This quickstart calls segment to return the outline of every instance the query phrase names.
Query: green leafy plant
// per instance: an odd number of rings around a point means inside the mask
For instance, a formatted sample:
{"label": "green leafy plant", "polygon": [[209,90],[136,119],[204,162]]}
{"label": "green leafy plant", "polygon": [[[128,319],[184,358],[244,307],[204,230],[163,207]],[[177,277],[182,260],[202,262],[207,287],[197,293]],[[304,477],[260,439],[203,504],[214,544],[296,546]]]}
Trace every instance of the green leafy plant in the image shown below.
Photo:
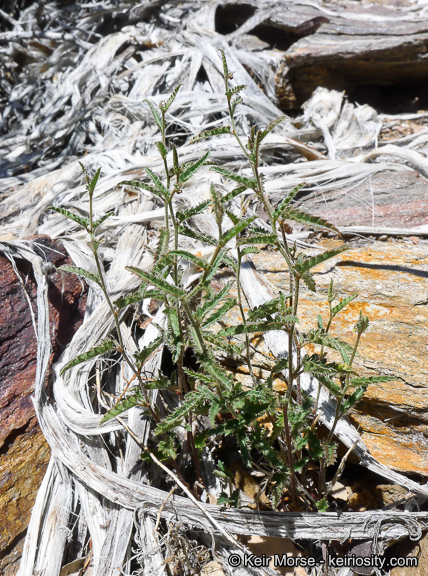
{"label": "green leafy plant", "polygon": [[[296,245],[289,244],[284,225],[286,220],[294,220],[311,228],[338,233],[337,229],[326,220],[296,209],[293,202],[304,183],[296,187],[275,207],[266,194],[260,169],[261,147],[266,136],[287,117],[279,117],[263,129],[252,128],[245,145],[237,129],[235,114],[245,86],[230,86],[233,76],[221,51],[230,125],[201,133],[193,142],[226,134],[234,136],[248,161],[252,176],[243,176],[216,164],[209,168],[238,186],[223,197],[212,185],[209,198],[196,206],[178,210],[175,200],[187,182],[208,162],[208,151],[195,161],[182,164],[178,150],[167,137],[166,113],[173,103],[179,88],[157,108],[151,101],[147,101],[161,137],[156,144],[165,169],[160,175],[147,168],[145,181],[125,181],[121,184],[150,192],[164,208],[164,225],[160,231],[150,270],[126,267],[142,281],[139,290],[112,302],[105,281],[100,249],[99,228],[108,215],[93,220],[93,195],[101,170],[91,179],[83,167],[89,198],[89,219],[60,208],[50,207],[87,230],[97,273],[68,266],[61,269],[77,274],[100,286],[115,322],[115,331],[110,338],[73,359],[62,370],[62,374],[78,364],[107,353],[118,352],[132,371],[136,383],[118,403],[104,414],[102,422],[117,417],[133,406],[141,406],[153,419],[153,433],[149,449],[170,466],[199,492],[205,485],[200,459],[208,446],[217,453],[217,475],[230,490],[221,492],[218,504],[239,506],[239,491],[222,459],[221,444],[234,447],[244,468],[264,474],[263,490],[273,509],[328,509],[326,470],[335,460],[334,432],[339,420],[346,415],[361,398],[370,383],[384,381],[387,377],[363,378],[354,371],[353,364],[362,335],[367,329],[370,320],[361,313],[355,326],[356,338],[351,344],[329,334],[333,320],[357,295],[348,296],[338,302],[331,282],[328,294],[329,318],[325,327],[320,315],[315,327],[307,335],[298,334],[300,292],[303,285],[315,292],[314,267],[340,254],[345,246],[313,256],[298,251]],[[289,274],[289,291],[249,312],[245,311],[240,277],[241,265],[247,256],[258,252],[263,245],[269,245],[281,255]],[[125,349],[119,318],[126,308],[146,299],[155,300],[166,318],[166,327],[158,326],[159,336],[147,347],[130,357]],[[287,357],[272,363],[268,378],[257,378],[254,368],[251,335],[267,333],[272,330],[286,331],[289,344]],[[318,402],[304,393],[299,384],[303,372],[312,374],[336,402],[334,421],[326,439],[322,440],[318,433],[316,413]],[[241,201],[240,216],[233,214],[229,204],[249,188],[268,214],[268,231],[256,227],[255,216],[247,216],[248,201]],[[172,366],[170,372],[147,382],[142,376],[145,363],[162,345],[168,352]],[[191,219],[209,211],[217,225],[217,238],[194,229]],[[242,384],[231,370],[227,370],[220,359],[231,356],[247,367],[251,384]],[[174,400],[162,411],[151,405],[149,392],[153,389],[167,390]],[[198,241],[211,250],[205,258],[184,247],[186,237]],[[234,307],[239,310],[242,322],[215,330]],[[227,268],[234,278],[218,289],[213,282],[220,268]],[[186,449],[193,465],[194,475],[183,469],[179,459]],[[277,378],[286,383],[286,392],[278,392],[273,384]],[[198,275],[189,282],[188,267],[198,270]],[[187,441],[185,449],[179,439],[184,428]],[[340,362],[330,358],[328,350],[340,355]],[[317,351],[309,355],[304,350],[309,344]],[[202,430],[195,432],[195,422],[203,423]]]}

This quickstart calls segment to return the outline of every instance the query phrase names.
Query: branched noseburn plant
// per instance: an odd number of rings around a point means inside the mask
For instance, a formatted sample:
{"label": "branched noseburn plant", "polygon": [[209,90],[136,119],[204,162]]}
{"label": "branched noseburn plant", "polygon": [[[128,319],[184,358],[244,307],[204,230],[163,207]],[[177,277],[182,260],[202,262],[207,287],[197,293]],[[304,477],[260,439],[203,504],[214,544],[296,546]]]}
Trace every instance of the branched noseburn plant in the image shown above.
{"label": "branched noseburn plant", "polygon": [[[248,162],[253,175],[246,177],[216,165],[210,168],[239,186],[222,197],[212,185],[210,199],[188,209],[177,210],[175,199],[185,184],[207,162],[208,152],[192,163],[182,164],[176,147],[167,140],[166,113],[176,97],[179,87],[158,107],[147,101],[161,135],[157,147],[164,163],[164,175],[159,175],[147,168],[147,181],[126,181],[121,184],[149,191],[165,208],[164,225],[160,232],[150,271],[126,267],[141,279],[139,291],[112,302],[104,280],[96,230],[108,215],[93,221],[92,200],[100,170],[91,180],[84,169],[89,197],[89,219],[58,208],[52,209],[75,221],[87,231],[97,270],[97,275],[71,266],[62,268],[95,282],[103,292],[115,322],[115,333],[106,341],[69,362],[62,371],[109,351],[119,351],[139,384],[102,417],[104,422],[137,405],[152,416],[154,433],[150,450],[168,465],[199,494],[206,482],[200,461],[207,447],[217,451],[217,475],[231,490],[220,494],[219,504],[239,505],[239,491],[233,484],[233,476],[222,461],[221,442],[229,436],[245,468],[261,470],[264,475],[263,489],[273,509],[327,509],[330,486],[326,484],[326,468],[335,461],[334,433],[338,421],[347,414],[363,395],[369,384],[389,379],[383,376],[369,378],[359,377],[353,367],[360,339],[370,323],[361,313],[355,326],[356,338],[353,346],[330,334],[331,323],[344,307],[356,298],[355,294],[338,301],[331,282],[328,294],[329,318],[326,327],[319,315],[317,326],[304,336],[297,332],[301,283],[312,291],[317,290],[311,269],[347,249],[343,247],[314,256],[298,252],[295,244],[289,247],[284,221],[292,219],[315,229],[339,232],[326,220],[295,209],[292,203],[303,184],[295,188],[274,208],[268,199],[259,167],[263,140],[286,116],[280,117],[260,131],[253,126],[245,146],[237,130],[235,115],[245,86],[230,87],[233,76],[221,51],[230,125],[201,133],[193,142],[225,134],[234,135]],[[258,252],[261,245],[271,245],[283,258],[289,273],[289,291],[245,314],[240,274],[241,264],[247,255]],[[145,299],[157,300],[167,321],[154,342],[131,357],[126,353],[118,318],[129,306]],[[263,380],[255,376],[250,334],[281,330],[288,334],[288,355],[272,365],[269,376]],[[318,399],[311,399],[300,387],[300,377],[304,372],[312,374],[325,387],[336,404],[334,421],[326,439],[320,440],[316,424]],[[268,232],[254,225],[255,217],[245,217],[249,201],[241,202],[240,218],[230,211],[230,202],[249,188],[268,213]],[[145,362],[162,344],[169,351],[173,368],[168,378],[163,374],[149,382],[142,377]],[[244,385],[219,361],[224,355],[233,356],[247,366],[252,385]],[[192,228],[191,219],[207,210],[214,216],[218,231],[217,239]],[[166,414],[151,405],[149,391],[156,388],[170,391]],[[182,247],[185,238],[195,239],[212,248],[209,257],[203,258]],[[213,330],[235,306],[240,310],[242,322],[217,331]],[[235,278],[216,290],[212,282],[221,267],[227,267]],[[186,448],[193,465],[193,474],[180,469],[180,457]],[[278,377],[286,382],[286,392],[276,392],[274,382]],[[186,271],[190,265],[200,273],[190,281]],[[342,361],[333,361],[327,354],[327,348],[339,354]],[[318,352],[304,355],[304,348],[309,345]],[[179,432],[184,428],[187,440],[184,447]],[[195,434],[195,421],[201,430]],[[230,295],[235,286],[237,297]]]}

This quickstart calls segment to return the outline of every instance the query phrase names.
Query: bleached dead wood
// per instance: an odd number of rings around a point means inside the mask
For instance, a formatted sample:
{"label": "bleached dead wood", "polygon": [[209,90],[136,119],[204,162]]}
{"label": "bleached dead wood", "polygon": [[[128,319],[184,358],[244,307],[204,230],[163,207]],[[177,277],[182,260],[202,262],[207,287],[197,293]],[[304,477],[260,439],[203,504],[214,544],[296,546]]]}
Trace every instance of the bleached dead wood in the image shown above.
{"label": "bleached dead wood", "polygon": [[[181,2],[154,13],[163,2],[105,1],[102,7],[89,4],[78,13],[79,27],[74,29],[68,13],[60,12],[68,30],[55,26],[62,18],[52,18],[52,28],[40,32],[35,7],[27,9],[19,20],[8,20],[13,29],[0,35],[1,61],[13,71],[19,50],[32,62],[26,81],[11,83],[7,103],[2,112],[3,130],[0,140],[0,170],[3,177],[0,195],[2,234],[12,234],[15,238],[43,232],[61,240],[77,265],[89,269],[92,265],[84,234],[71,222],[45,210],[51,204],[86,213],[87,201],[77,157],[90,169],[103,168],[95,196],[96,214],[114,210],[114,216],[105,222],[103,254],[109,288],[115,299],[138,286],[137,279],[123,270],[128,263],[146,269],[150,264],[146,223],[155,226],[164,213],[154,199],[117,185],[123,180],[144,178],[147,166],[159,173],[164,169],[153,144],[160,138],[154,130],[148,107],[141,102],[149,96],[157,105],[179,83],[184,84],[166,119],[186,141],[201,131],[226,124],[222,64],[217,48],[224,49],[236,83],[249,86],[238,114],[238,128],[246,133],[250,124],[264,125],[281,113],[274,100],[273,67],[278,57],[244,35],[260,22],[277,18],[278,6],[265,2],[244,27],[225,38],[215,30],[216,2]],[[14,258],[24,258],[32,262],[38,285],[38,365],[36,403],[42,428],[52,448],[53,459],[38,498],[29,530],[20,575],[32,575],[36,567],[46,574],[58,573],[58,564],[48,566],[54,542],[59,557],[66,540],[59,534],[50,542],[44,525],[60,530],[51,520],[63,501],[71,505],[61,512],[72,514],[78,494],[81,507],[80,520],[83,532],[93,539],[95,575],[110,575],[120,566],[129,566],[129,542],[137,543],[145,574],[152,573],[163,560],[162,548],[156,548],[152,532],[157,513],[167,494],[154,486],[158,470],[133,467],[140,462],[139,449],[116,421],[100,427],[87,378],[97,370],[96,363],[74,369],[63,380],[55,370],[52,395],[44,395],[44,382],[50,351],[46,296],[48,279],[30,244],[17,242],[1,245]],[[300,118],[282,124],[265,141],[262,170],[272,203],[278,202],[287,190],[304,181],[317,190],[356,186],[375,173],[391,170],[404,171],[411,165],[425,178],[428,141],[422,136],[378,149],[377,140],[383,120],[373,108],[348,104],[341,93],[320,89],[309,99]],[[415,539],[428,524],[427,515],[396,512],[312,515],[226,510],[204,505],[215,520],[230,533],[301,538],[363,538],[398,539],[410,532]],[[86,320],[61,359],[61,365],[111,332],[114,326],[96,287],[91,285]],[[358,441],[356,449],[364,465],[424,496],[428,490],[379,465],[370,456],[353,428],[345,425],[337,430],[346,445]],[[162,512],[166,519],[178,517],[190,526],[220,535],[201,511],[190,507],[188,499],[173,494]],[[210,159],[246,172],[243,154],[233,138],[226,136],[203,144],[210,152]],[[319,11],[328,19],[352,20],[352,15],[338,14],[317,4],[281,3],[288,11],[290,27],[300,31]],[[201,201],[213,180],[225,192],[228,185],[206,171],[188,185],[180,201]],[[149,432],[149,421],[135,408],[123,418],[143,443]],[[112,393],[120,394],[124,386],[121,365],[102,365],[111,372],[108,381]],[[200,158],[202,145],[184,145],[179,152],[184,162]],[[263,289],[251,267],[246,266],[248,296]],[[101,23],[119,16],[128,22],[117,32],[106,34]],[[332,405],[325,397],[323,418],[328,427]],[[272,333],[278,355],[285,345]],[[408,10],[404,19],[411,23],[419,15]],[[44,10],[59,13],[55,3],[47,3]],[[130,350],[145,343],[127,339]],[[206,218],[198,224],[205,231],[212,223]],[[155,15],[150,23],[143,18],[150,10]],[[159,358],[155,358],[149,370],[158,370]],[[126,442],[123,463],[118,447]],[[265,94],[257,84],[261,78],[265,84]],[[156,337],[151,327],[144,338]],[[419,234],[413,229],[398,234]],[[67,519],[57,516],[62,527]]]}

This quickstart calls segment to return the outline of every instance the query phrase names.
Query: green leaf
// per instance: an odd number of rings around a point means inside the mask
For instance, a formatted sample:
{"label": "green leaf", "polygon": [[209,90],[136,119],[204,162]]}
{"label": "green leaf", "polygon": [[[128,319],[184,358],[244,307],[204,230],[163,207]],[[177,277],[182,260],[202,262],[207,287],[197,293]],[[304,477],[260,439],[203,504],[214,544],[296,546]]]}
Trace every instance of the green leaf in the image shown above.
{"label": "green leaf", "polygon": [[101,420],[100,424],[103,424],[108,421],[120,415],[124,412],[137,405],[140,405],[145,402],[140,392],[131,395],[121,401],[112,408],[105,414]]}
{"label": "green leaf", "polygon": [[69,265],[63,265],[58,268],[58,270],[64,271],[69,273],[73,273],[93,281],[100,285],[100,279],[98,275],[96,274],[91,273],[81,268]]}
{"label": "green leaf", "polygon": [[60,371],[60,375],[62,375],[71,368],[77,365],[85,362],[106,352],[114,350],[116,346],[114,342],[110,340],[105,340],[102,344],[91,349],[84,353],[79,355],[75,358],[66,364]]}
{"label": "green leaf", "polygon": [[232,117],[234,113],[236,108],[239,104],[243,102],[243,99],[239,96],[237,96],[231,103],[231,111]]}
{"label": "green leaf", "polygon": [[[240,249],[240,254],[241,260],[245,255],[250,254],[257,254],[259,253],[259,249],[258,248],[249,246],[250,247],[246,247],[241,250]],[[233,267],[232,269],[234,269]]]}
{"label": "green leaf", "polygon": [[270,244],[277,245],[277,236],[274,234],[258,234],[239,239],[237,242],[237,246],[257,244],[264,244],[262,245]]}
{"label": "green leaf", "polygon": [[151,170],[147,167],[146,170],[147,173],[152,180],[155,185],[156,190],[158,190],[159,194],[165,199],[167,199],[169,194],[167,189],[164,186],[157,175]]}
{"label": "green leaf", "polygon": [[324,262],[336,256],[349,248],[346,246],[342,246],[335,249],[327,251],[312,257],[308,258],[304,258],[295,262],[294,266],[297,272],[302,275],[303,274],[319,264]]}
{"label": "green leaf", "polygon": [[175,459],[177,456],[177,454],[173,436],[168,436],[166,440],[163,440],[159,442],[157,447],[159,451],[165,458],[170,459],[168,458]]}
{"label": "green leaf", "polygon": [[145,102],[149,105],[150,108],[155,121],[158,127],[161,132],[163,131],[163,122],[161,118],[161,117],[157,111],[155,106],[150,100],[146,99],[142,101]]}
{"label": "green leaf", "polygon": [[331,309],[331,316],[333,317],[339,313],[348,303],[355,299],[358,295],[359,294],[354,294],[344,298],[340,303],[332,308]]}
{"label": "green leaf", "polygon": [[229,100],[233,95],[234,95],[238,93],[247,88],[247,85],[239,85],[226,91],[225,94]]}
{"label": "green leaf", "polygon": [[331,348],[339,352],[342,358],[345,363],[349,363],[350,357],[354,348],[346,342],[338,338],[332,337],[326,334],[320,334],[317,330],[317,332],[308,334],[307,339],[309,342]]}
{"label": "green leaf", "polygon": [[231,127],[229,126],[225,126],[225,127],[208,130],[203,132],[189,141],[189,145],[195,143],[196,143],[204,139],[223,134],[230,134],[231,132]]}
{"label": "green leaf", "polygon": [[235,281],[231,281],[223,286],[217,294],[213,297],[206,300],[202,305],[198,306],[196,311],[196,315],[198,319],[203,319],[205,315],[218,305],[223,299],[230,291]]}
{"label": "green leaf", "polygon": [[208,269],[209,263],[205,260],[191,253],[184,250],[171,250],[169,253],[170,256],[177,256],[194,263],[194,264],[198,266],[204,270]]}
{"label": "green leaf", "polygon": [[217,321],[218,319],[223,317],[227,312],[237,305],[236,299],[230,298],[217,310],[203,322],[203,327],[206,328]]}
{"label": "green leaf", "polygon": [[126,269],[142,278],[147,282],[158,288],[163,293],[171,294],[179,298],[183,297],[185,295],[185,291],[177,287],[170,284],[166,281],[157,277],[138,268],[130,266],[127,266]]}
{"label": "green leaf", "polygon": [[224,78],[227,79],[230,77],[230,73],[229,72],[225,55],[224,51],[221,49],[218,50],[220,51],[223,65]]}
{"label": "green leaf", "polygon": [[251,216],[250,218],[244,219],[223,234],[218,244],[223,247],[233,238],[239,234],[242,231],[252,222],[256,219],[256,216]]}
{"label": "green leaf", "polygon": [[121,297],[114,301],[113,303],[117,308],[121,309],[133,304],[137,303],[143,300],[146,297],[139,291],[137,292],[124,297]]}
{"label": "green leaf", "polygon": [[367,385],[362,385],[355,390],[352,395],[349,396],[343,403],[341,408],[342,410],[343,415],[344,414],[350,410],[364,395],[366,391],[367,387]]}
{"label": "green leaf", "polygon": [[90,195],[92,196],[93,193],[101,172],[101,168],[98,168],[98,169],[91,181],[88,184],[87,188]]}
{"label": "green leaf", "polygon": [[176,212],[176,218],[180,223],[192,217],[201,213],[211,204],[211,200],[207,200],[202,202],[196,206],[185,210]]}
{"label": "green leaf", "polygon": [[138,181],[123,181],[118,184],[121,185],[126,185],[131,186],[137,188],[143,189],[159,197],[163,200],[165,200],[164,193],[160,191],[155,187],[151,185]]}
{"label": "green leaf", "polygon": [[114,214],[114,211],[110,211],[94,222],[93,223],[93,229],[94,231],[108,218]]}
{"label": "green leaf", "polygon": [[51,206],[50,206],[46,209],[51,210],[52,210],[62,215],[71,220],[76,222],[82,226],[85,230],[89,229],[90,222],[88,218],[81,217],[65,209]]}
{"label": "green leaf", "polygon": [[297,317],[289,315],[283,318],[281,322],[269,322],[263,323],[233,326],[224,329],[219,332],[218,335],[225,336],[232,336],[242,334],[251,333],[266,332],[274,330],[280,330],[284,329],[284,324],[296,323],[299,321]]}
{"label": "green leaf", "polygon": [[206,401],[195,392],[189,392],[185,397],[183,403],[171,414],[158,424],[155,430],[155,435],[163,434],[168,432],[174,428],[180,425],[189,413],[194,411],[202,402]]}
{"label": "green leaf", "polygon": [[223,205],[225,204],[243,192],[248,188],[246,185],[241,185],[243,186],[239,186],[224,196],[220,199],[220,203]]}
{"label": "green leaf", "polygon": [[182,85],[180,83],[173,91],[171,96],[170,96],[166,102],[160,102],[159,107],[163,113],[166,113],[172,104],[178,92]]}
{"label": "green leaf", "polygon": [[354,331],[358,333],[360,335],[367,330],[369,323],[369,319],[366,315],[365,317],[360,310],[360,312],[358,320],[356,324],[355,325]]}
{"label": "green leaf", "polygon": [[225,372],[223,367],[221,366],[210,357],[203,357],[200,355],[198,355],[198,359],[207,372],[211,375],[214,380],[215,381],[224,386],[227,390],[231,390],[233,385],[233,381]]}
{"label": "green leaf", "polygon": [[[302,183],[295,187],[278,205],[275,209],[272,215],[272,220],[274,224],[280,217],[281,219],[282,214],[287,207],[297,194],[299,190],[307,185],[306,183]],[[289,218],[286,214],[285,218]]]}
{"label": "green leaf", "polygon": [[179,228],[179,234],[196,239],[206,244],[211,244],[209,245],[217,246],[217,240],[207,235],[197,231],[191,229],[185,225],[181,225]]}
{"label": "green leaf", "polygon": [[251,189],[256,190],[258,185],[256,179],[242,176],[229,171],[229,170],[222,168],[218,166],[211,166],[211,170],[215,171],[225,176],[231,180],[235,181],[246,186],[246,187]]}
{"label": "green leaf", "polygon": [[[278,297],[266,302],[249,312],[248,317],[250,320],[254,320],[264,318],[268,315],[272,315],[282,310],[281,309],[281,296]],[[288,299],[291,295],[289,294],[282,297],[284,299]],[[286,310],[291,312],[291,307]]]}
{"label": "green leaf", "polygon": [[207,158],[209,154],[209,150],[200,159],[193,163],[184,170],[180,177],[180,181],[184,183],[184,182],[188,181],[197,170],[203,165]]}
{"label": "green leaf", "polygon": [[316,287],[314,279],[312,275],[309,271],[307,271],[303,273],[301,277],[304,282],[307,286],[312,292],[316,292]]}
{"label": "green leaf", "polygon": [[232,344],[223,338],[217,336],[213,334],[206,330],[203,330],[202,333],[205,341],[210,343],[217,349],[232,357],[239,357],[242,353],[244,347],[244,343],[236,344]]}
{"label": "green leaf", "polygon": [[285,115],[284,115],[275,119],[268,124],[264,130],[260,132],[259,142],[260,142],[278,125],[283,121],[288,118],[290,117]]}
{"label": "green leaf", "polygon": [[210,264],[210,268],[208,273],[205,277],[205,283],[206,283],[210,282],[223,262],[227,259],[227,250],[221,250],[214,261]]}
{"label": "green leaf", "polygon": [[168,153],[168,152],[165,146],[162,141],[159,141],[155,143],[160,153],[162,158],[165,159]]}
{"label": "green leaf", "polygon": [[324,219],[298,210],[288,209],[285,216],[286,218],[305,224],[309,227],[330,230],[339,233],[338,229],[335,226]]}
{"label": "green leaf", "polygon": [[360,377],[351,379],[351,386],[355,386],[362,385],[367,386],[371,384],[396,380],[396,378],[388,376],[376,376],[374,377]]}
{"label": "green leaf", "polygon": [[220,411],[220,406],[221,406],[220,402],[214,401],[216,402],[212,402],[209,408],[208,416],[211,424],[213,426],[215,425],[215,421],[217,416]]}
{"label": "green leaf", "polygon": [[163,340],[161,336],[157,338],[147,346],[140,351],[134,354],[135,361],[139,364],[139,367],[143,366],[146,361],[152,354],[163,346]]}

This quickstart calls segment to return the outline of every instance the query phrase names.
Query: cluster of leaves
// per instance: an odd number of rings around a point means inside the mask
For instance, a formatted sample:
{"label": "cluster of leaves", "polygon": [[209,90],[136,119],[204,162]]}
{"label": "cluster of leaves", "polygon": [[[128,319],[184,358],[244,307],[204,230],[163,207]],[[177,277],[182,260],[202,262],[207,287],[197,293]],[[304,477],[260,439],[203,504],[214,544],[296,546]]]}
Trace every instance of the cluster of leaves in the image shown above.
{"label": "cluster of leaves", "polygon": [[[317,326],[304,337],[297,333],[299,292],[302,281],[311,292],[316,290],[312,268],[344,251],[345,246],[314,256],[298,253],[296,246],[289,246],[283,221],[291,219],[312,228],[337,232],[336,228],[326,220],[295,209],[292,203],[303,184],[294,188],[275,208],[270,204],[259,169],[260,149],[264,139],[286,117],[280,117],[261,130],[252,129],[245,146],[235,125],[235,112],[245,86],[229,86],[233,77],[222,52],[225,89],[231,125],[202,133],[193,142],[225,134],[233,135],[245,154],[252,171],[250,178],[212,164],[210,168],[238,186],[223,197],[212,186],[210,199],[186,210],[176,210],[175,195],[180,194],[185,183],[207,163],[208,152],[192,163],[181,164],[177,147],[167,140],[165,115],[176,97],[179,87],[158,107],[147,101],[161,135],[157,147],[164,163],[163,176],[146,168],[147,181],[126,181],[121,184],[145,190],[157,197],[165,209],[164,226],[160,232],[150,271],[128,266],[128,270],[141,279],[141,287],[134,293],[112,302],[104,282],[97,230],[108,214],[94,222],[92,212],[92,199],[100,171],[91,179],[85,174],[91,212],[88,219],[59,208],[51,208],[74,221],[88,232],[97,270],[97,274],[70,266],[62,268],[96,283],[104,293],[116,323],[116,334],[111,338],[69,362],[62,371],[107,352],[119,351],[139,382],[126,397],[104,415],[104,422],[139,404],[153,416],[157,456],[177,469],[180,446],[176,432],[184,427],[187,434],[187,445],[199,483],[204,483],[200,462],[204,449],[216,438],[233,437],[245,468],[264,470],[266,491],[274,507],[283,506],[285,493],[290,494],[295,510],[304,504],[313,509],[326,510],[326,467],[335,461],[334,431],[338,421],[359,401],[370,383],[386,378],[360,378],[352,366],[361,337],[368,326],[368,318],[361,314],[355,327],[356,339],[352,345],[330,335],[332,321],[357,295],[352,295],[338,301],[331,282],[328,296],[329,318],[326,327],[319,315]],[[282,294],[247,314],[244,310],[240,280],[241,261],[267,243],[282,255],[289,270],[289,294]],[[157,300],[167,320],[166,328],[158,327],[160,337],[131,358],[126,354],[118,318],[122,310],[144,299]],[[261,380],[254,375],[250,334],[281,330],[288,334],[289,344],[288,356],[273,364],[267,380]],[[335,420],[327,439],[319,440],[316,424],[317,403],[300,389],[300,378],[303,372],[311,373],[326,388],[336,403]],[[248,202],[242,202],[239,218],[230,209],[230,202],[248,189],[252,191],[268,213],[270,230],[261,230],[254,225],[254,217],[246,217]],[[172,376],[148,381],[143,378],[144,363],[162,346],[168,348],[173,364]],[[252,379],[252,387],[245,387],[219,361],[224,355],[237,357],[246,364]],[[163,415],[150,402],[150,389],[168,389],[176,395],[175,407]],[[230,488],[230,493],[222,492],[218,503],[238,506],[239,494],[225,465],[219,460],[217,474]],[[192,227],[192,218],[209,211],[213,214],[217,227],[217,239]],[[211,249],[206,259],[183,248],[181,239],[186,237],[196,239]],[[239,307],[242,322],[216,332],[212,329],[234,307]],[[218,291],[213,288],[213,280],[220,267],[228,267],[235,277]],[[194,421],[205,415],[205,430],[194,436]],[[279,378],[286,383],[286,393],[279,394],[274,388],[274,381]],[[326,349],[340,353],[341,363],[328,360]],[[306,356],[302,349],[310,343],[316,352]],[[199,271],[197,277],[190,280],[189,269]],[[317,480],[307,472],[317,470]],[[236,285],[237,297],[230,295]],[[193,365],[185,361],[191,354]]]}

